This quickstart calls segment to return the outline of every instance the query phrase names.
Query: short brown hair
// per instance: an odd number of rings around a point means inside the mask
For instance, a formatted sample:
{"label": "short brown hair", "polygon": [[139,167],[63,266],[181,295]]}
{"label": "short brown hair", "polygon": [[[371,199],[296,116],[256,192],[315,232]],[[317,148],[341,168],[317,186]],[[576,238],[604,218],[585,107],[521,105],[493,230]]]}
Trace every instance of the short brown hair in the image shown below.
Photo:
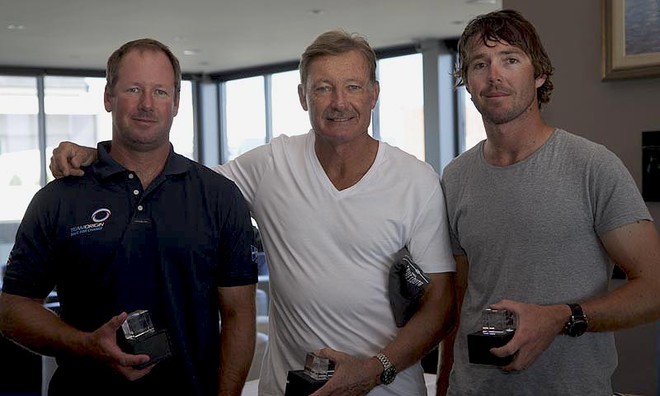
{"label": "short brown hair", "polygon": [[537,32],[533,25],[518,12],[513,10],[501,10],[478,16],[470,21],[464,31],[459,41],[458,46],[459,57],[457,66],[454,74],[457,86],[464,85],[468,78],[469,54],[470,47],[479,40],[486,46],[488,41],[505,42],[524,51],[529,57],[534,68],[535,78],[545,75],[546,79],[545,83],[537,89],[538,106],[549,102],[553,86],[551,78],[554,69]]}
{"label": "short brown hair", "polygon": [[156,40],[148,38],[144,38],[131,41],[124,44],[118,49],[108,58],[106,72],[106,92],[112,93],[118,77],[118,71],[120,62],[127,53],[134,49],[142,51],[147,50],[163,52],[169,59],[174,72],[175,100],[179,97],[181,85],[181,70],[179,61],[176,57],[166,45]]}
{"label": "short brown hair", "polygon": [[355,50],[362,54],[367,62],[369,69],[369,74],[370,82],[376,82],[376,56],[373,50],[365,38],[355,33],[349,33],[343,30],[339,29],[326,32],[318,36],[306,49],[302,55],[299,67],[301,83],[305,84],[308,74],[308,67],[311,61],[318,57],[331,55],[340,55]]}

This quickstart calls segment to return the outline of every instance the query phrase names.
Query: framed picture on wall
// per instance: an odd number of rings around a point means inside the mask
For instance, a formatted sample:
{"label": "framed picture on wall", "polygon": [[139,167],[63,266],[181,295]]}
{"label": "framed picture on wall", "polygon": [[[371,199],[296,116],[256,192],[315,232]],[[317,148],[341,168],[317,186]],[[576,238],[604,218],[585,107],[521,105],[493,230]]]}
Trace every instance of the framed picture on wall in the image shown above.
{"label": "framed picture on wall", "polygon": [[660,77],[660,0],[602,0],[603,61],[603,80],[608,80],[629,78]]}

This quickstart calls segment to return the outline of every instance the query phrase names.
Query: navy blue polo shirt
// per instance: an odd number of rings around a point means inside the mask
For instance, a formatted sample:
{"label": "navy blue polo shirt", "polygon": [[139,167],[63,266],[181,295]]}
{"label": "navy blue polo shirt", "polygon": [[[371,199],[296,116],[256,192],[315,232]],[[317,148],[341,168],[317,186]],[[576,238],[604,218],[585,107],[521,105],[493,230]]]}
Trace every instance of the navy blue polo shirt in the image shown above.
{"label": "navy blue polo shirt", "polygon": [[[98,144],[98,161],[85,169],[85,176],[59,179],[48,184],[35,195],[18,230],[15,245],[10,255],[3,285],[3,292],[34,298],[45,298],[56,286],[63,320],[81,330],[93,331],[121,312],[148,308],[155,328],[167,330],[172,343],[174,356],[156,367],[144,380],[151,395],[155,385],[171,392],[176,383],[187,394],[215,394],[219,357],[219,320],[217,288],[257,283],[257,268],[251,257],[253,233],[247,206],[240,192],[233,182],[207,168],[171,151],[163,171],[145,190],[137,176],[110,158],[110,141]],[[91,378],[101,374],[90,363],[60,358],[61,376],[75,373],[79,382],[81,369]]]}

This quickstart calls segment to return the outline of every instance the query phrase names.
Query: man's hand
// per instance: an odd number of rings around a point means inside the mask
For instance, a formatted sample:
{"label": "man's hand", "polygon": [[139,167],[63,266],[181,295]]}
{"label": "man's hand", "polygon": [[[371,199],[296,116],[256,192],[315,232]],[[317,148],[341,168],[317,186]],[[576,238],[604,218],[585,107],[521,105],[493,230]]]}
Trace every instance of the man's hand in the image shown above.
{"label": "man's hand", "polygon": [[80,167],[90,165],[96,159],[97,155],[96,149],[77,145],[77,144],[65,141],[60,143],[58,147],[54,149],[50,162],[49,168],[55,178],[59,178],[67,176],[82,176],[84,173]]}
{"label": "man's hand", "polygon": [[143,377],[149,373],[152,369],[153,365],[140,369],[134,367],[148,362],[151,358],[147,355],[135,355],[124,353],[117,344],[116,339],[116,333],[124,322],[128,315],[124,312],[114,317],[102,326],[93,332],[88,334],[86,342],[87,352],[91,358],[102,362],[112,370],[130,381],[134,381]]}
{"label": "man's hand", "polygon": [[502,300],[490,308],[507,310],[517,314],[517,324],[514,336],[507,344],[501,347],[491,349],[491,353],[499,357],[503,357],[516,354],[513,360],[508,366],[501,367],[505,371],[521,371],[530,367],[533,363],[549,346],[557,335],[561,333],[565,323],[570,315],[570,310],[567,305],[552,305],[546,306],[522,303],[509,300]]}
{"label": "man's hand", "polygon": [[376,358],[361,359],[329,348],[325,348],[315,353],[319,356],[329,359],[335,362],[335,372],[329,381],[321,388],[310,396],[350,396],[365,395],[379,383],[378,378],[383,369],[381,364]]}

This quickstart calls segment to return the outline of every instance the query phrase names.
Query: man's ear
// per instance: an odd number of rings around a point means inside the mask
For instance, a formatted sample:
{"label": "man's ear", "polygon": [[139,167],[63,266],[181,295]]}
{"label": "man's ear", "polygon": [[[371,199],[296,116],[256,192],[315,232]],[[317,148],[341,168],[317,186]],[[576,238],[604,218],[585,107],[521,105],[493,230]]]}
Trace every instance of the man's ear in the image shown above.
{"label": "man's ear", "polygon": [[177,93],[175,99],[174,97],[173,112],[173,117],[175,117],[178,113],[179,106],[180,100],[180,95],[181,94]]}
{"label": "man's ear", "polygon": [[299,84],[298,87],[298,94],[300,103],[302,107],[305,111],[308,111],[308,107],[306,101],[306,94],[305,89],[303,84]]}
{"label": "man's ear", "polygon": [[106,111],[108,112],[112,112],[112,96],[113,96],[108,87],[106,86],[104,90],[104,106]]}
{"label": "man's ear", "polygon": [[536,76],[535,82],[535,86],[537,89],[541,87],[546,81],[547,80],[547,76],[548,75],[544,74],[537,77]]}
{"label": "man's ear", "polygon": [[373,84],[374,95],[372,105],[371,103],[371,108],[374,109],[379,98],[380,88],[379,82],[377,81],[376,80]]}

